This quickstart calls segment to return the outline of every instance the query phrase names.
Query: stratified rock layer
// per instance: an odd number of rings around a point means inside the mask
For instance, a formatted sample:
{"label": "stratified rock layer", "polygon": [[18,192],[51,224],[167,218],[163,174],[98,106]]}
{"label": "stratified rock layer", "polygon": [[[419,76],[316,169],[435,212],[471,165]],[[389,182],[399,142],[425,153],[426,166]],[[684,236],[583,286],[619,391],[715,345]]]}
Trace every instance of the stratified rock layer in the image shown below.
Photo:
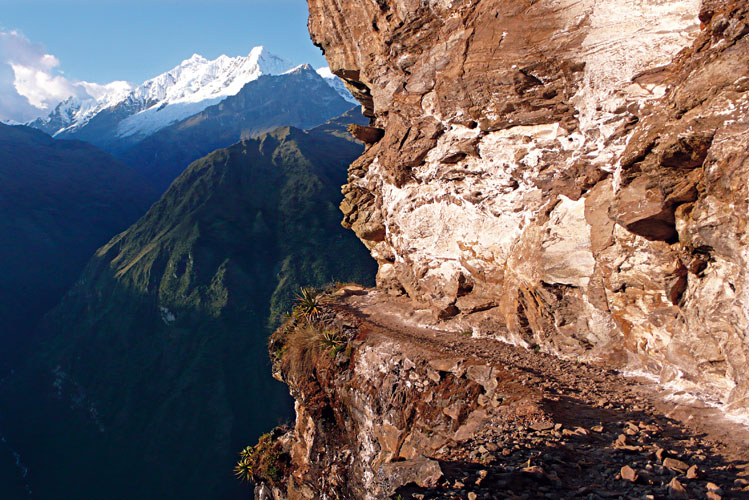
{"label": "stratified rock layer", "polygon": [[746,229],[749,193],[749,25],[746,2],[730,0],[641,0],[633,3],[616,0],[383,0],[360,2],[309,0],[311,37],[323,49],[334,72],[345,79],[372,121],[372,127],[385,132],[350,169],[343,205],[344,225],[353,228],[379,262],[379,287],[406,294],[435,310],[435,321],[565,356],[605,362],[611,367],[643,370],[740,409],[748,408],[749,243]]}

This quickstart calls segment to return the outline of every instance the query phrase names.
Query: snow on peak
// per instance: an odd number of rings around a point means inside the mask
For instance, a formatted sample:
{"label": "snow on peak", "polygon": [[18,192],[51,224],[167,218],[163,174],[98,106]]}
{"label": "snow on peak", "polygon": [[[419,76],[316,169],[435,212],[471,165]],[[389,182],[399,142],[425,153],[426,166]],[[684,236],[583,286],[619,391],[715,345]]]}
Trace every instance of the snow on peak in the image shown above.
{"label": "snow on peak", "polygon": [[149,103],[161,105],[182,102],[196,102],[216,97],[226,97],[237,94],[245,84],[256,79],[262,74],[277,74],[287,70],[291,65],[286,61],[267,53],[260,47],[255,47],[248,56],[232,58],[223,55],[214,60],[208,60],[196,54],[171,70],[145,82],[133,91],[133,96]]}
{"label": "snow on peak", "polygon": [[336,76],[334,75],[329,67],[318,68],[317,72],[322,78],[329,79],[336,78]]}
{"label": "snow on peak", "polygon": [[227,97],[235,95],[249,82],[255,80],[264,74],[280,74],[288,70],[291,66],[289,62],[270,53],[261,46],[253,48],[248,56],[232,58],[224,55],[214,60],[208,60],[196,54],[171,70],[145,82],[130,93],[130,102],[138,108],[138,112],[122,121],[118,129],[118,136],[125,137],[136,134],[149,135],[168,125],[197,113]]}
{"label": "snow on peak", "polygon": [[259,46],[252,49],[250,53],[249,57],[257,66],[263,74],[277,75],[286,72],[292,66],[289,62],[268,52],[263,46]]}
{"label": "snow on peak", "polygon": [[170,70],[147,81],[136,87],[126,82],[117,81],[105,85],[83,82],[78,83],[82,90],[78,96],[74,96],[59,104],[47,118],[33,122],[53,134],[79,129],[100,112],[120,106],[126,108],[131,115],[119,123],[117,133],[121,138],[135,134],[148,135],[168,125],[197,113],[227,97],[235,95],[249,82],[264,74],[277,75],[289,70],[292,65],[287,61],[270,53],[262,45],[252,49],[248,55],[233,58],[223,55],[211,61],[199,54],[194,54]]}
{"label": "snow on peak", "polygon": [[[253,48],[247,56],[231,57],[223,55],[211,61],[199,54],[194,54],[170,70],[135,87],[129,83],[118,81],[103,85],[85,82],[80,82],[83,97],[74,96],[59,104],[47,118],[32,123],[52,134],[79,129],[99,113],[116,109],[120,115],[124,110],[128,116],[117,124],[116,134],[121,137],[148,136],[171,124],[189,117],[240,92],[245,85],[263,75],[278,75],[300,71],[315,71],[310,65],[305,64],[294,67],[287,61],[269,52],[262,45]],[[345,99],[354,104],[358,104],[341,81],[326,67],[316,71],[324,80]]]}
{"label": "snow on peak", "polygon": [[122,102],[133,89],[133,85],[124,81],[117,81],[104,85],[82,81],[74,85],[81,89],[80,96],[72,96],[59,103],[55,108],[46,118],[35,120],[32,124],[40,125],[46,132],[55,135],[63,131],[76,128],[86,123],[94,116],[103,110]]}
{"label": "snow on peak", "polygon": [[205,63],[207,61],[202,55],[195,53],[190,58],[183,61],[182,62],[179,66],[190,66],[192,65]]}
{"label": "snow on peak", "polygon": [[306,71],[310,72],[314,72],[315,71],[313,67],[309,64],[301,64],[286,71],[282,74],[286,74],[301,73]]}
{"label": "snow on peak", "polygon": [[324,67],[317,70],[318,75],[325,79],[327,83],[343,97],[347,101],[353,104],[360,104],[352,95],[345,86],[343,81],[333,73],[329,67]]}

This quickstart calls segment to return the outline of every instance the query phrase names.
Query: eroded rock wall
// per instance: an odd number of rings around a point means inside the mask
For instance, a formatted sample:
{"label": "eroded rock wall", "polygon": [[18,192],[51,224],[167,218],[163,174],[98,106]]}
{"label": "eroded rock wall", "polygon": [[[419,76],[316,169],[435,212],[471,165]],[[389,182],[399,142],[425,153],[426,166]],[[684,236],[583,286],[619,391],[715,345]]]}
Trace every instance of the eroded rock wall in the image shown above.
{"label": "eroded rock wall", "polygon": [[348,285],[320,298],[318,314],[306,317],[300,311],[272,335],[269,345],[275,376],[288,385],[295,400],[297,417],[294,425],[270,432],[272,450],[264,440],[248,455],[265,457],[251,464],[257,500],[409,499],[595,498],[703,498],[710,488],[723,488],[723,498],[745,498],[749,485],[743,478],[749,468],[749,431],[722,419],[719,411],[704,404],[665,403],[660,389],[621,377],[617,372],[487,339],[422,326],[425,310],[414,310],[410,298]]}
{"label": "eroded rock wall", "polygon": [[407,294],[435,311],[435,319],[484,335],[623,368],[651,372],[664,382],[675,381],[741,409],[749,406],[747,373],[749,301],[749,245],[746,232],[749,165],[749,25],[746,2],[733,0],[538,0],[309,0],[311,37],[324,51],[333,71],[344,79],[362,104],[378,139],[351,168],[343,202],[344,221],[367,245],[379,263],[378,286]]}

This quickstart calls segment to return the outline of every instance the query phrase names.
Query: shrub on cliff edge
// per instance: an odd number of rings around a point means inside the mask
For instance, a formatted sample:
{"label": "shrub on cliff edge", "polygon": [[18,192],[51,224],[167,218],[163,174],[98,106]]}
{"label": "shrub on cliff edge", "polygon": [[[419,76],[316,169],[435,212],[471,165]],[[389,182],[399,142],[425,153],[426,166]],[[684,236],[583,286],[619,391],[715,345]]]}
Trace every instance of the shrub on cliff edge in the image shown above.
{"label": "shrub on cliff edge", "polygon": [[251,482],[266,482],[281,489],[282,482],[290,463],[290,456],[284,450],[278,438],[286,432],[286,428],[277,428],[272,431],[261,436],[254,447],[247,446],[240,453],[240,458],[234,469],[235,474],[239,480]]}

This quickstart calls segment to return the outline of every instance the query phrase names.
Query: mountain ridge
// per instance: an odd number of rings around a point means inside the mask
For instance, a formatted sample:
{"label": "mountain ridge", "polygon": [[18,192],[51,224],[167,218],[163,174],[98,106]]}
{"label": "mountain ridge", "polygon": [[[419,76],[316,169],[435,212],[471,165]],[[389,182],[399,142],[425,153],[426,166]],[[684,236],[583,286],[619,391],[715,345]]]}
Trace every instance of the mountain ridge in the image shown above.
{"label": "mountain ridge", "polygon": [[[352,104],[341,97],[339,93],[309,65],[301,65],[281,75],[263,75],[251,82],[247,83],[239,93],[198,113],[164,128],[135,144],[124,142],[112,147],[111,152],[149,179],[159,191],[163,192],[191,161],[200,158],[214,150],[227,147],[241,140],[250,138],[282,126],[290,126],[307,129],[320,125],[350,109]],[[308,95],[314,95],[316,99],[310,99]]]}
{"label": "mountain ridge", "polygon": [[[280,75],[295,69],[291,63],[271,53],[263,46],[256,46],[247,56],[229,57],[224,54],[211,61],[199,54],[194,54],[173,68],[138,85],[121,82],[115,82],[102,86],[97,86],[93,94],[87,87],[88,97],[72,96],[57,105],[48,116],[34,120],[26,125],[42,130],[56,138],[76,138],[96,143],[96,136],[106,129],[113,137],[124,139],[141,139],[239,93],[244,86],[263,75]],[[354,102],[340,80],[323,68],[321,75],[346,100]]]}
{"label": "mountain ridge", "polygon": [[[231,95],[236,95],[245,84],[264,74],[280,74],[291,68],[291,63],[271,54],[262,45],[252,49],[248,56],[229,57],[224,54],[211,61],[196,53],[171,69],[138,85],[122,86],[97,98],[84,99],[74,96],[59,104],[48,117],[35,120],[28,125],[41,129],[53,136],[70,137],[86,126],[91,119],[103,112],[116,113],[121,109],[127,109],[130,115],[122,120],[132,119],[129,123],[121,123],[116,132],[122,137],[155,130],[197,112]],[[194,105],[188,109],[183,109],[167,117],[155,117],[151,120],[133,120],[132,116],[142,113],[153,114],[171,105],[188,103]]]}

